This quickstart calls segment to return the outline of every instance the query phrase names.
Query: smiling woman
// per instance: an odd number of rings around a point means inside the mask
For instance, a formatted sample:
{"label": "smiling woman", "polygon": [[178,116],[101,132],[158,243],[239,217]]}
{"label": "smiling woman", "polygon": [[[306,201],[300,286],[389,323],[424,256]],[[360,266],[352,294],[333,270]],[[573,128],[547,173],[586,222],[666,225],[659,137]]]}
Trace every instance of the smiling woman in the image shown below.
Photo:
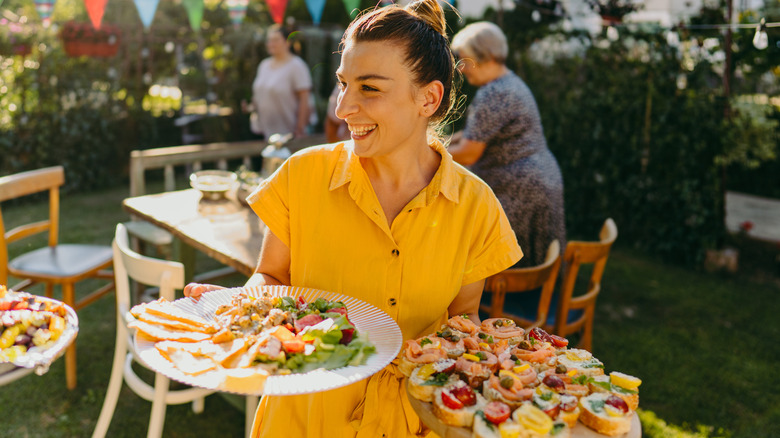
{"label": "smiling woman", "polygon": [[[485,183],[454,162],[432,129],[447,116],[452,100],[453,59],[445,33],[444,14],[437,0],[421,0],[404,7],[392,6],[376,9],[357,18],[344,33],[342,59],[337,75],[340,86],[336,114],[348,124],[352,140],[303,150],[291,156],[275,174],[263,181],[247,201],[268,227],[256,272],[247,285],[278,284],[309,287],[348,295],[369,303],[390,315],[398,323],[405,341],[438,329],[450,315],[465,315],[478,322],[477,310],[485,278],[514,264],[523,255],[498,201]],[[360,437],[402,437],[425,436],[429,433],[409,405],[402,374],[393,362],[366,380],[335,390],[301,396],[263,397],[256,416],[253,436]],[[195,297],[218,286],[188,285],[184,293]]]}

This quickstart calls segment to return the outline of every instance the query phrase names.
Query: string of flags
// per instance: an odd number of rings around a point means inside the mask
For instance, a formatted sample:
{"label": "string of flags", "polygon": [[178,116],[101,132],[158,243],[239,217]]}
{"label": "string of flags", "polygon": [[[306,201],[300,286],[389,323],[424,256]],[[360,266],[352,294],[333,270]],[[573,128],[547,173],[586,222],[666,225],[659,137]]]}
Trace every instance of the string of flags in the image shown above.
{"label": "string of flags", "polygon": [[[204,9],[204,0],[181,0],[187,14],[190,26],[195,32],[200,31]],[[153,21],[160,0],[133,0],[145,30],[149,29]],[[224,0],[231,21],[235,27],[240,27],[246,15],[249,0]],[[108,0],[83,0],[91,22],[95,29],[100,29],[103,17]],[[289,0],[260,0],[267,4],[271,17],[276,24],[283,22]],[[48,27],[51,23],[51,17],[56,0],[33,0],[38,14],[44,27]],[[315,25],[320,23],[327,0],[305,0],[306,7]],[[360,0],[341,0],[350,17],[354,18],[359,11]],[[393,4],[393,0],[381,0],[378,5],[383,6]],[[0,0],[1,6],[4,0]]]}

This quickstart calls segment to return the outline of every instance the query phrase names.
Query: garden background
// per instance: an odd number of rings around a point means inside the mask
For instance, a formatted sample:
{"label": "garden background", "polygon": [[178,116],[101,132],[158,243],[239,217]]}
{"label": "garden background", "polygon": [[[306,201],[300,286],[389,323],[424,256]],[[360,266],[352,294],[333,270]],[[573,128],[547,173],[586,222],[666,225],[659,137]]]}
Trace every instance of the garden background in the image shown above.
{"label": "garden background", "polygon": [[[730,236],[724,226],[724,192],[730,190],[780,199],[780,161],[776,155],[780,122],[780,49],[777,32],[769,29],[769,47],[760,51],[753,46],[754,27],[734,30],[730,67],[726,67],[723,29],[697,29],[696,24],[726,24],[726,1],[709,2],[691,22],[674,28],[618,23],[596,35],[568,29],[558,1],[517,1],[515,10],[488,10],[484,18],[501,24],[510,39],[510,67],[526,80],[538,100],[549,146],[560,162],[565,182],[567,226],[571,236],[590,239],[606,217],[614,217],[620,232],[618,245],[629,262],[638,254],[660,264],[658,270],[637,270],[635,275],[664,275],[668,267],[682,267],[675,276],[702,275],[685,281],[705,282],[713,276],[702,271],[706,251],[740,245],[745,267],[754,253],[762,272],[750,271],[750,281],[759,280],[758,290],[777,288],[779,246],[744,239],[749,232]],[[264,2],[251,2],[242,24],[236,28],[222,2],[207,0],[200,29],[194,32],[180,3],[161,2],[151,27],[145,31],[132,2],[113,0],[106,7],[103,33],[91,31],[83,0],[57,0],[50,27],[42,28],[31,0],[4,0],[0,8],[4,22],[0,27],[0,175],[57,164],[65,165],[67,186],[63,196],[112,200],[127,187],[130,150],[181,144],[182,132],[175,121],[189,113],[207,113],[190,127],[202,142],[248,139],[248,115],[241,112],[241,100],[248,100],[257,63],[264,57],[263,32],[273,21]],[[327,2],[320,25],[314,25],[303,0],[289,0],[285,17],[296,24],[299,52],[311,68],[321,121],[338,61],[338,40],[350,17],[342,2]],[[114,42],[116,55],[69,56],[63,41],[67,37]],[[736,17],[739,23],[780,22],[780,0],[768,0],[762,9]],[[681,415],[655,398],[649,408],[691,430],[701,418]],[[750,298],[737,285],[717,313],[701,315],[701,322]],[[634,290],[613,291],[612,299],[632,307],[642,302]],[[469,21],[447,13],[452,34]],[[648,287],[627,274],[623,287]],[[776,323],[768,326],[767,342],[780,331]],[[11,54],[21,41],[29,47],[29,53]],[[609,302],[601,298],[601,319],[607,319]],[[107,213],[108,236],[117,218]],[[705,424],[729,426],[716,416]],[[723,88],[723,76],[731,77],[729,94]],[[475,91],[464,83],[462,89],[467,98]],[[602,345],[629,347],[617,340]],[[360,8],[372,7],[374,2],[363,0]],[[771,305],[748,308],[767,311]]]}

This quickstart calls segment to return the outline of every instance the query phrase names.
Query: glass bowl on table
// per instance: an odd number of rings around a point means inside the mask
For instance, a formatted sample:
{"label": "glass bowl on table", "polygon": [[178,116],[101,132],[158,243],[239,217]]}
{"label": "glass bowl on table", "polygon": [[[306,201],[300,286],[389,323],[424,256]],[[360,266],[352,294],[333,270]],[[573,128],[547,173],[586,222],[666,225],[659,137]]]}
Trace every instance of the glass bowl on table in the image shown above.
{"label": "glass bowl on table", "polygon": [[194,172],[190,175],[190,185],[201,192],[204,199],[215,201],[225,199],[228,192],[233,189],[237,180],[237,174],[231,171],[219,170],[202,170]]}
{"label": "glass bowl on table", "polygon": [[238,185],[236,197],[241,204],[245,206],[248,206],[246,199],[259,185],[263,180],[260,174],[245,167],[246,166],[241,166],[236,172],[237,175]]}

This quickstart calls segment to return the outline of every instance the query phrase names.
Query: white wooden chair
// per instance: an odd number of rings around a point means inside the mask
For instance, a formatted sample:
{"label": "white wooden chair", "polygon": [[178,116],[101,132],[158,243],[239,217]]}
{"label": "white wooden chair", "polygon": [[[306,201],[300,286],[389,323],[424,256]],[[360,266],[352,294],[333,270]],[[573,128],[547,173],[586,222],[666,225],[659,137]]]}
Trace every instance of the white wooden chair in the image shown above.
{"label": "white wooden chair", "polygon": [[129,311],[131,307],[129,279],[146,285],[159,287],[160,296],[173,301],[175,290],[184,288],[184,266],[180,263],[155,259],[140,255],[130,249],[127,231],[123,224],[118,224],[113,245],[116,296],[117,326],[115,352],[109,385],[97,424],[92,436],[96,438],[101,438],[105,436],[112,419],[123,381],[137,394],[144,399],[153,403],[147,437],[160,437],[163,429],[167,405],[193,402],[193,411],[200,414],[204,407],[204,397],[215,391],[197,388],[169,391],[169,379],[158,372],[155,376],[154,387],[139,378],[131,366],[136,356],[132,336],[126,326],[133,318]]}

